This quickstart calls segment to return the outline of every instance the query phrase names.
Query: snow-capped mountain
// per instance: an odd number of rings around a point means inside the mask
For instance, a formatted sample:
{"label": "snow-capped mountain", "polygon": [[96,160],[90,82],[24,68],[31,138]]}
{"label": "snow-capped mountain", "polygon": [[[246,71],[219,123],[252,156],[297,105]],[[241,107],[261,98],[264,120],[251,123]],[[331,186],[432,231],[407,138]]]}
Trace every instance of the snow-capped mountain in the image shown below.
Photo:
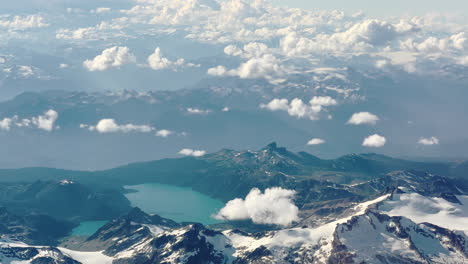
{"label": "snow-capped mountain", "polygon": [[[305,226],[251,234],[238,230],[213,230],[200,224],[190,224],[182,227],[169,220],[147,215],[138,209],[133,210],[130,214],[109,223],[83,244],[87,246],[99,244],[104,253],[80,252],[62,249],[29,247],[30,253],[26,256],[21,255],[26,246],[2,242],[2,253],[10,258],[22,256],[26,263],[39,263],[34,261],[39,255],[46,258],[52,254],[57,263],[96,263],[90,256],[98,257],[105,263],[133,264],[146,263],[273,263],[299,263],[303,264],[332,263],[466,263],[468,259],[468,241],[466,221],[466,204],[457,204],[441,198],[432,198],[413,193],[403,193],[402,188],[376,199],[355,205],[352,214],[317,227],[309,227]],[[426,208],[421,211],[412,211],[412,207],[405,202],[407,197],[420,196],[415,202],[426,203]],[[457,199],[462,203],[468,201],[468,196],[456,195]],[[448,228],[446,223],[461,223]],[[436,207],[441,212],[434,212]],[[436,224],[427,221],[435,220]],[[72,258],[79,262],[72,262]]]}
{"label": "snow-capped mountain", "polygon": [[[29,239],[34,230],[34,225],[22,230],[17,229],[17,223],[28,223],[4,213],[5,224],[1,225],[3,262],[14,263],[22,256],[24,263],[43,263],[43,258],[56,263],[110,264],[183,263],[231,263],[235,264],[280,263],[289,264],[346,263],[465,263],[468,258],[467,244],[468,192],[464,178],[439,176],[436,172],[450,173],[455,163],[419,162],[396,159],[376,154],[354,154],[331,160],[321,159],[305,152],[294,153],[273,143],[259,150],[234,151],[226,149],[199,157],[189,157],[138,163],[103,171],[85,172],[45,169],[0,170],[4,183],[0,184],[3,200],[11,206],[20,201],[42,201],[42,207],[52,207],[60,202],[47,198],[51,195],[79,208],[88,208],[95,197],[102,196],[103,187],[113,189],[105,191],[121,198],[122,186],[155,182],[190,187],[203,193],[228,201],[247,195],[247,191],[256,187],[263,189],[276,187],[294,191],[294,204],[298,210],[298,218],[285,226],[257,223],[253,219],[227,220],[223,223],[205,226],[197,223],[180,223],[155,215],[150,215],[137,208],[109,222],[87,239],[63,240],[60,248],[49,242]],[[36,182],[37,178],[57,177],[65,174],[75,180]],[[110,209],[122,205],[110,202]],[[32,254],[25,256],[25,248]],[[431,172],[420,172],[424,168]],[[213,186],[205,186],[208,181]]]}

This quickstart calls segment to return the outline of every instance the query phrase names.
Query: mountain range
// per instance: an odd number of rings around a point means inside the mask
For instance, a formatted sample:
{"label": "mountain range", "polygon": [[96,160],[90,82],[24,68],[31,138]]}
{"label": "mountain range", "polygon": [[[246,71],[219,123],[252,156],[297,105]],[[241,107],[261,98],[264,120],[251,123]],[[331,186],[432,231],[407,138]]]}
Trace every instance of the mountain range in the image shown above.
{"label": "mountain range", "polygon": [[[101,171],[73,171],[43,168],[12,169],[0,170],[1,205],[6,206],[3,212],[3,226],[1,230],[0,259],[5,263],[21,260],[27,263],[82,263],[86,264],[123,263],[358,263],[463,263],[468,259],[467,222],[468,186],[462,162],[427,162],[403,160],[377,154],[353,154],[334,159],[322,159],[305,152],[295,153],[272,143],[256,151],[238,151],[225,149],[198,157],[177,158],[138,163]],[[287,226],[257,223],[252,220],[227,220],[222,223],[205,226],[197,223],[179,223],[157,215],[150,215],[137,208],[131,208],[130,203],[124,195],[129,191],[125,186],[152,182],[186,187],[226,202],[249,194],[252,188],[263,190],[276,187],[295,191],[294,202],[298,209],[298,219]],[[106,224],[89,237],[76,239],[67,235],[78,221],[109,220]],[[52,234],[50,225],[62,226]],[[28,207],[36,209],[32,213],[24,209]],[[8,212],[10,208],[15,212],[15,216]]]}

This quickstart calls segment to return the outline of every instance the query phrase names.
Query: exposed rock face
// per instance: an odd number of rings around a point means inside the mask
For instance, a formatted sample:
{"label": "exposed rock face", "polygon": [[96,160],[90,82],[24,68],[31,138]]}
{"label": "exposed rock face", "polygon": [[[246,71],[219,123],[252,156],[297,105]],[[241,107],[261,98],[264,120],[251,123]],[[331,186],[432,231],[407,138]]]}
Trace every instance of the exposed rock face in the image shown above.
{"label": "exposed rock face", "polygon": [[334,237],[334,246],[330,258],[330,262],[343,263],[377,263],[463,263],[468,260],[468,244],[467,236],[459,232],[455,232],[429,224],[417,224],[403,217],[391,217],[387,215],[370,211],[364,215],[354,217],[346,223],[337,226]]}
{"label": "exposed rock face", "polygon": [[127,249],[128,248],[153,238],[155,234],[161,233],[170,229],[179,227],[181,225],[169,219],[163,218],[157,215],[152,216],[145,213],[139,208],[135,208],[128,213],[128,214],[109,222],[98,230],[98,231],[87,239],[80,248],[82,250],[105,250],[105,253],[109,255],[114,255]]}
{"label": "exposed rock face", "polygon": [[463,231],[453,231],[433,224],[423,223],[418,224],[405,217],[389,215],[378,210],[380,205],[392,200],[393,195],[386,195],[376,199],[356,206],[354,215],[315,228],[293,228],[252,234],[237,230],[215,231],[198,224],[193,224],[183,227],[167,220],[145,214],[138,209],[134,209],[130,214],[109,223],[92,236],[86,243],[101,242],[106,254],[114,259],[112,263],[121,264],[160,263],[209,263],[222,264],[226,263],[241,264],[281,264],[358,263],[415,263],[419,264],[440,263],[466,263],[468,259],[468,238]]}
{"label": "exposed rock face", "polygon": [[468,239],[466,235],[459,232],[455,232],[429,224],[417,224],[403,217],[392,217],[368,210],[364,215],[356,216],[345,222],[324,228],[312,229],[294,229],[277,231],[254,235],[236,231],[215,232],[200,225],[192,225],[179,229],[167,231],[156,236],[149,241],[130,247],[125,251],[113,255],[116,259],[114,263],[125,264],[148,263],[221,263],[249,264],[268,263],[300,263],[304,264],[323,263],[464,263],[468,260]]}

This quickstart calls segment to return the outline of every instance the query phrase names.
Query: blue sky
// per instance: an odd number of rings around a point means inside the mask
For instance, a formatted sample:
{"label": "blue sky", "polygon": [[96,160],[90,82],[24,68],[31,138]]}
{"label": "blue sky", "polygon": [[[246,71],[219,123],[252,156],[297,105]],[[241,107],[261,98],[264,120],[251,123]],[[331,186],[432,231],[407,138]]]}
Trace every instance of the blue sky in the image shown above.
{"label": "blue sky", "polygon": [[389,16],[406,14],[417,15],[434,12],[451,13],[462,14],[462,10],[468,10],[468,0],[403,0],[381,1],[375,0],[323,0],[271,0],[274,2],[293,7],[297,7],[311,9],[311,8],[324,9],[334,9],[348,11],[352,12],[361,10],[370,15],[379,16]]}

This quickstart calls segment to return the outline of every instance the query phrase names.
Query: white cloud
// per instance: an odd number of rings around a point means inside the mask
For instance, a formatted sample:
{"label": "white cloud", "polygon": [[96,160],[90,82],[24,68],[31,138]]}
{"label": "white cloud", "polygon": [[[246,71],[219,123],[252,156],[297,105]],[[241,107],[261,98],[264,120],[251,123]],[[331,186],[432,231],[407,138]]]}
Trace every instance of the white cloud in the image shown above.
{"label": "white cloud", "polygon": [[310,103],[311,105],[324,106],[332,106],[337,105],[337,101],[329,96],[315,96],[311,99]]}
{"label": "white cloud", "polygon": [[75,30],[65,29],[61,29],[56,32],[56,39],[73,40],[89,39],[93,39],[97,38],[97,33],[94,27],[89,27],[87,28],[79,28]]}
{"label": "white cloud", "polygon": [[379,117],[371,113],[367,112],[361,112],[357,113],[354,113],[347,123],[348,124],[357,125],[361,125],[365,124],[374,125],[380,120]]}
{"label": "white cloud", "polygon": [[161,50],[158,46],[153,53],[147,58],[148,64],[151,69],[156,70],[170,69],[174,71],[182,67],[198,67],[201,65],[197,65],[190,63],[186,63],[184,59],[181,58],[175,61],[172,61],[162,56]]}
{"label": "white cloud", "polygon": [[241,64],[238,68],[229,70],[225,67],[220,65],[212,68],[208,69],[207,74],[215,76],[236,76],[242,79],[265,79],[274,84],[282,83],[286,80],[285,77],[291,70],[285,67],[277,57],[272,54],[265,54],[258,57],[253,57],[249,59],[245,62]]}
{"label": "white cloud", "polygon": [[217,76],[226,76],[230,75],[230,74],[225,66],[220,65],[212,68],[209,68],[207,72],[208,75]]}
{"label": "white cloud", "polygon": [[13,120],[10,118],[5,118],[1,120],[0,121],[0,130],[3,130],[8,131],[12,128],[11,127]]}
{"label": "white cloud", "polygon": [[96,125],[80,124],[80,128],[89,130],[90,131],[95,131],[102,134],[115,133],[154,133],[155,136],[165,138],[175,134],[174,132],[166,129],[159,130],[152,126],[148,125],[137,125],[129,123],[130,124],[118,124],[115,119],[101,119]]}
{"label": "white cloud", "polygon": [[324,107],[336,105],[338,104],[336,100],[328,96],[314,96],[309,102],[309,104],[303,102],[301,99],[297,98],[293,99],[290,103],[288,99],[274,99],[267,104],[261,104],[259,108],[267,109],[271,111],[287,111],[289,115],[294,117],[301,118],[307,118],[311,120],[318,120],[320,117],[320,113],[326,109]]}
{"label": "white cloud", "polygon": [[182,149],[182,150],[178,152],[178,154],[186,156],[199,157],[204,156],[206,153],[206,151],[202,150],[184,149]]}
{"label": "white cloud", "polygon": [[274,99],[267,104],[263,104],[259,107],[264,108],[265,108],[271,111],[288,111],[289,107],[289,100],[285,99]]}
{"label": "white cloud", "polygon": [[420,140],[418,142],[419,144],[429,146],[434,145],[438,145],[439,143],[439,139],[435,137],[431,137],[429,138],[420,138]]}
{"label": "white cloud", "polygon": [[383,147],[386,143],[386,138],[380,135],[376,134],[374,134],[364,139],[362,145],[366,147],[373,147],[378,148]]}
{"label": "white cloud", "polygon": [[12,127],[31,127],[33,124],[37,128],[46,131],[50,132],[58,128],[55,123],[60,115],[54,110],[50,109],[41,115],[35,117],[29,118],[31,119],[25,118],[21,119],[16,115],[12,117],[6,118],[0,121],[0,130],[10,131]]}
{"label": "white cloud", "polygon": [[299,210],[293,201],[296,192],[293,190],[289,190],[276,187],[267,189],[262,193],[259,189],[253,188],[245,199],[238,198],[230,201],[215,215],[215,219],[226,220],[247,220],[249,219],[258,224],[272,224],[284,226],[287,226],[294,222],[299,220],[298,214]]}
{"label": "white cloud", "polygon": [[100,133],[113,133],[120,132],[127,133],[134,132],[147,133],[151,132],[155,130],[155,128],[147,125],[141,125],[127,124],[121,125],[117,123],[114,119],[103,119],[98,122],[96,126],[79,125],[83,128],[87,128],[91,131],[96,131]]}
{"label": "white cloud", "polygon": [[35,28],[40,28],[47,27],[50,25],[46,23],[45,24],[43,16],[38,15],[29,15],[24,17],[20,16],[14,16],[13,18],[9,19],[0,19],[0,27],[1,27],[13,30],[23,30]]}
{"label": "white cloud", "polygon": [[328,34],[323,33],[317,34],[310,38],[301,35],[296,32],[291,32],[285,36],[281,41],[281,48],[284,53],[290,56],[302,56],[313,53],[325,52],[342,53],[357,53],[374,50],[378,48],[383,48],[391,42],[399,37],[403,36],[409,32],[416,31],[415,27],[398,27],[388,22],[374,19],[367,19],[356,23],[349,23],[347,28],[341,31]]}
{"label": "white cloud", "polygon": [[87,60],[83,62],[84,67],[90,71],[104,71],[110,68],[114,68],[122,66],[126,64],[136,63],[136,59],[134,55],[130,51],[128,47],[121,47],[115,46],[104,50],[101,55],[96,56],[93,60]]}
{"label": "white cloud", "polygon": [[18,74],[26,78],[31,77],[35,75],[33,67],[25,65],[20,65],[22,66],[18,66]]}
{"label": "white cloud", "polygon": [[159,137],[161,137],[165,138],[173,134],[173,132],[169,130],[164,129],[162,130],[157,131],[155,135]]}
{"label": "white cloud", "polygon": [[207,110],[195,108],[187,108],[187,112],[190,114],[202,115],[206,115],[212,112],[212,110],[206,109]]}
{"label": "white cloud", "polygon": [[100,8],[96,8],[95,10],[92,10],[92,13],[100,14],[105,13],[107,13],[111,11],[111,8],[105,7],[98,7]]}
{"label": "white cloud", "polygon": [[314,138],[312,139],[309,141],[308,141],[307,145],[319,145],[324,144],[327,142],[323,139],[318,138]]}
{"label": "white cloud", "polygon": [[247,60],[240,64],[239,68],[227,70],[225,66],[221,65],[208,69],[207,74],[215,76],[236,76],[242,79],[258,79],[262,78],[267,80],[272,83],[281,83],[285,81],[285,77],[288,73],[294,71],[283,64],[283,61],[273,54],[273,50],[263,43],[256,42],[252,42],[247,44],[241,49],[234,45],[227,45],[224,50],[225,54],[232,56],[238,56]]}
{"label": "white cloud", "polygon": [[33,117],[31,121],[32,121],[33,124],[37,126],[37,128],[47,131],[51,131],[55,129],[54,125],[56,121],[58,118],[58,113],[54,110],[48,110],[48,111],[44,113],[44,114],[37,117]]}

